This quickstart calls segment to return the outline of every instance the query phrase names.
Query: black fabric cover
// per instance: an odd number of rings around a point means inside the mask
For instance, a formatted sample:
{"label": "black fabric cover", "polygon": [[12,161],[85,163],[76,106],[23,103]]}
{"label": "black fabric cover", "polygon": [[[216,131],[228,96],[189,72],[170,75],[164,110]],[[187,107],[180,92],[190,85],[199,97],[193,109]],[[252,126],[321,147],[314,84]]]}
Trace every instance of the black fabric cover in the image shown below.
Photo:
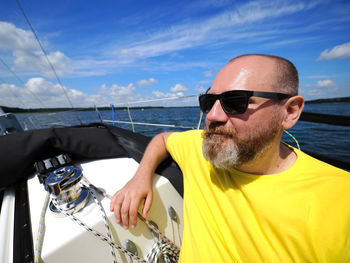
{"label": "black fabric cover", "polygon": [[[103,124],[90,124],[92,125],[58,128],[52,128],[26,131],[8,135],[0,136],[0,190],[27,179],[34,171],[34,162],[56,156],[62,153],[70,154],[73,161],[78,162],[108,158],[121,157],[130,157],[139,162],[141,159],[144,151],[151,138],[116,127]],[[158,167],[157,172],[168,178],[182,196],[183,191],[181,171],[173,161],[170,159],[165,161]]]}

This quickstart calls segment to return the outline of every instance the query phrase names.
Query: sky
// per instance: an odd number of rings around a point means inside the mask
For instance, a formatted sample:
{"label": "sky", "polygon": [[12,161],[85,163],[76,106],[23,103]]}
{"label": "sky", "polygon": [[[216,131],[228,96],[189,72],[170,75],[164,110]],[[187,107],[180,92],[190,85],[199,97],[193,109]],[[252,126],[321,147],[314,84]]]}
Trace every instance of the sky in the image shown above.
{"label": "sky", "polygon": [[[64,107],[87,107],[116,105],[175,106],[198,105],[197,96],[208,88],[221,68],[232,58],[241,54],[260,53],[281,56],[293,62],[299,71],[300,83],[300,93],[307,100],[350,96],[350,0],[283,0],[261,1],[218,0],[182,1],[156,0],[140,1],[126,0],[120,1],[62,0],[58,1],[30,0],[0,0],[0,105],[25,108]],[[175,97],[186,97],[181,100],[174,100]]]}

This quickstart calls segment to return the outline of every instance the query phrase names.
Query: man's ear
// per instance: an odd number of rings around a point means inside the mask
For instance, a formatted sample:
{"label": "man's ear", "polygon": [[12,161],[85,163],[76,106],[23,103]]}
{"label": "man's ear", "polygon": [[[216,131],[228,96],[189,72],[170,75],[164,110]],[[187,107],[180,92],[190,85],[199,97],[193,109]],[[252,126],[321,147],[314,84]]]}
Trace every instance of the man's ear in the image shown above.
{"label": "man's ear", "polygon": [[293,96],[286,101],[284,105],[285,109],[285,115],[282,123],[283,129],[288,129],[294,126],[295,124],[298,120],[304,107],[304,98],[301,96]]}

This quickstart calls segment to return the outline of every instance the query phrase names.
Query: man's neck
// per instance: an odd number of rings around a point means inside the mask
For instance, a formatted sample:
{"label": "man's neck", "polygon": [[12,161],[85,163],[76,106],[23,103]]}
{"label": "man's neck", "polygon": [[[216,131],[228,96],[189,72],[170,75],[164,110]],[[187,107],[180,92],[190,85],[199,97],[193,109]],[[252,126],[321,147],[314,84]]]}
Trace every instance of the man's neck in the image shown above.
{"label": "man's neck", "polygon": [[274,174],[282,172],[286,170],[292,166],[295,162],[297,158],[295,152],[288,147],[284,143],[275,144],[275,146],[271,145],[265,152],[253,160],[236,168],[239,170],[246,173],[261,175]]}

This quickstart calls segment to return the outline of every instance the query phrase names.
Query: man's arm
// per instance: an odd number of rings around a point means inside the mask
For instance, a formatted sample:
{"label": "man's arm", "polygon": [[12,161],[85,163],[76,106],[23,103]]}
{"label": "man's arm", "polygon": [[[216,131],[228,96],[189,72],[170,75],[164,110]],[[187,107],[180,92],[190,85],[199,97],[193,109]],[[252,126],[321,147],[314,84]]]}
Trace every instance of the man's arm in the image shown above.
{"label": "man's arm", "polygon": [[136,225],[138,208],[142,200],[145,200],[142,215],[145,218],[151,206],[153,194],[152,189],[152,178],[155,171],[159,164],[169,156],[166,145],[167,140],[171,133],[172,132],[167,132],[159,134],[153,138],[147,147],[139,166],[133,178],[121,189],[115,193],[111,201],[110,210],[114,213],[117,223],[122,223],[126,230],[129,226],[129,222],[133,229]]}

